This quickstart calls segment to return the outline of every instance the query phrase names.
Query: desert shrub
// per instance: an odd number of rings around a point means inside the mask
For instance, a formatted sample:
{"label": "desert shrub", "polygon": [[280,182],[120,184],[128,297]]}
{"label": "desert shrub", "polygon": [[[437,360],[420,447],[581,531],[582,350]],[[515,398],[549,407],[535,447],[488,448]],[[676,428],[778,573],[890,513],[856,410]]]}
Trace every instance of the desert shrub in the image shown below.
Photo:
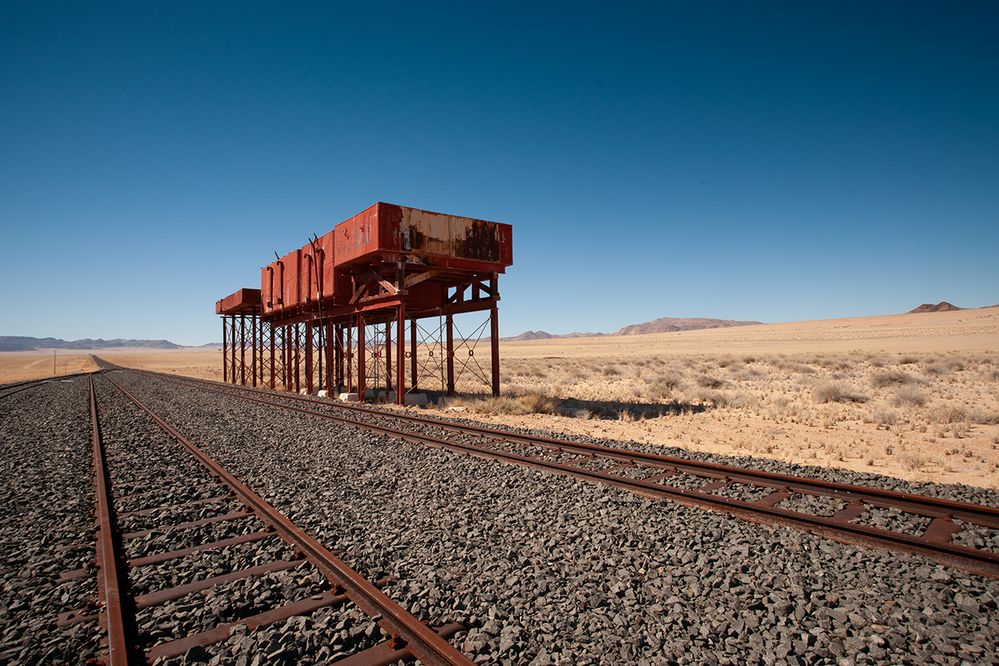
{"label": "desert shrub", "polygon": [[868,397],[845,384],[836,382],[824,382],[817,385],[813,388],[813,399],[819,403],[844,402],[863,403],[867,401]]}
{"label": "desert shrub", "polygon": [[536,413],[549,414],[555,413],[560,403],[556,399],[536,393],[527,393],[520,395],[510,395],[474,400],[466,403],[471,410],[480,413],[494,415],[523,415]]}
{"label": "desert shrub", "polygon": [[727,391],[705,390],[698,393],[697,398],[700,402],[709,403],[718,408],[732,408],[736,409],[752,407],[758,404],[758,398],[750,393],[743,391]]}
{"label": "desert shrub", "polygon": [[898,364],[902,365],[915,364],[920,360],[917,357],[909,355],[905,355],[899,358]]}
{"label": "desert shrub", "polygon": [[930,410],[929,417],[931,422],[939,424],[950,424],[962,422],[967,420],[967,415],[962,407],[950,404],[939,404]]}
{"label": "desert shrub", "polygon": [[935,376],[939,376],[948,373],[948,368],[944,364],[938,363],[934,363],[925,367],[924,372],[929,375]]}
{"label": "desert shrub", "polygon": [[894,369],[892,370],[885,370],[873,373],[871,377],[871,383],[874,388],[882,388],[892,385],[901,385],[913,383],[917,380],[915,377],[901,370]]}
{"label": "desert shrub", "polygon": [[725,385],[725,381],[719,378],[713,377],[709,375],[703,374],[696,377],[696,382],[701,388],[718,389]]}
{"label": "desert shrub", "polygon": [[898,418],[896,411],[881,407],[883,408],[878,408],[873,411],[871,417],[872,422],[880,426],[886,426],[896,425]]}
{"label": "desert shrub", "polygon": [[900,463],[907,469],[911,471],[917,471],[922,469],[927,464],[928,460],[925,456],[913,453],[904,453],[899,456]]}
{"label": "desert shrub", "polygon": [[999,412],[990,412],[979,409],[974,409],[967,413],[967,419],[972,423],[984,425],[994,425],[999,424]]}
{"label": "desert shrub", "polygon": [[606,376],[618,376],[622,373],[619,367],[615,365],[607,365],[602,368],[601,372]]}
{"label": "desert shrub", "polygon": [[926,405],[926,398],[924,394],[914,387],[908,386],[904,386],[896,392],[892,400],[892,404],[897,407],[914,407]]}
{"label": "desert shrub", "polygon": [[886,356],[882,355],[871,355],[868,360],[871,365],[878,368],[883,367],[889,364],[890,360]]}

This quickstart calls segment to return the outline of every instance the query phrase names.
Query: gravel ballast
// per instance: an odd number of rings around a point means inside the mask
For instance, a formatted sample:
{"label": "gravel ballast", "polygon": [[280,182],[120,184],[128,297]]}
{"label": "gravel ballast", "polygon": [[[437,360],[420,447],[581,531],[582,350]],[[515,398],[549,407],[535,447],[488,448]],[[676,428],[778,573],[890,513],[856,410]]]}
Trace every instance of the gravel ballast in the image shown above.
{"label": "gravel ballast", "polygon": [[[396,441],[314,417],[286,412],[149,376],[116,373],[141,399],[367,577],[399,576],[388,592],[417,616],[432,622],[471,621],[477,626],[455,643],[478,661],[502,663],[743,663],[747,661],[862,663],[993,663],[999,635],[996,582],[950,569],[918,557],[842,545],[793,530],[751,524],[716,513],[643,498],[618,489]],[[961,486],[935,486],[837,470],[821,470],[813,476],[995,505],[998,493]],[[635,449],[807,475],[813,468],[632,445]],[[870,520],[895,525],[899,517],[879,514]]]}
{"label": "gravel ballast", "polygon": [[0,503],[4,516],[0,524],[0,562],[3,596],[0,612],[0,663],[79,663],[96,654],[102,632],[90,622],[63,629],[55,625],[59,614],[78,610],[97,593],[93,573],[69,582],[58,584],[59,574],[86,566],[92,572],[93,548],[93,491],[91,434],[89,414],[89,386],[86,378],[49,382],[0,398],[0,441],[4,450],[0,462]]}

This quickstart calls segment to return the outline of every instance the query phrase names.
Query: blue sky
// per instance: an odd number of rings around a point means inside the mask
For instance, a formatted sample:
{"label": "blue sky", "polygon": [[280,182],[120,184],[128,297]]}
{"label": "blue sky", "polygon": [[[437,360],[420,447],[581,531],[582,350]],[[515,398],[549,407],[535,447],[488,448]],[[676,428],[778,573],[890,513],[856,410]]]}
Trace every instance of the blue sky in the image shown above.
{"label": "blue sky", "polygon": [[999,7],[993,3],[700,3],[596,4],[488,3],[314,4],[226,3],[4,3],[0,9],[0,281],[5,285],[0,334],[75,337],[144,337],[195,345],[220,338],[212,304],[223,294],[259,283],[259,267],[377,200],[508,222],[514,226],[515,265],[501,282],[503,335],[534,329],[607,331],[660,316],[700,316],[777,321],[897,312],[943,298],[967,307],[999,302]]}

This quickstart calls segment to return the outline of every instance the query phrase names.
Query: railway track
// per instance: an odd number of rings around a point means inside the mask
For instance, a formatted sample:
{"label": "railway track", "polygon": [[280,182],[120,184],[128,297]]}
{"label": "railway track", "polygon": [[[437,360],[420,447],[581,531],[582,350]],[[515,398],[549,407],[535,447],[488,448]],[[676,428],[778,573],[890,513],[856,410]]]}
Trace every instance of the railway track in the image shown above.
{"label": "railway track", "polygon": [[[359,650],[336,660],[347,665],[388,664],[418,660],[424,664],[472,664],[446,640],[464,627],[454,624],[434,628],[422,623],[249,488],[107,374],[109,390],[105,400],[126,398],[134,409],[148,416],[172,439],[183,458],[207,480],[201,484],[185,477],[179,484],[159,483],[178,472],[177,463],[164,464],[156,454],[139,454],[148,469],[123,468],[106,446],[94,377],[89,378],[97,537],[96,570],[99,600],[96,606],[64,614],[59,620],[60,625],[97,621],[106,633],[106,652],[100,658],[108,664],[152,663],[181,657],[228,639],[241,626],[250,631],[325,608],[364,614],[369,627]],[[212,627],[178,636],[176,629],[150,629],[150,610],[202,592],[284,571],[295,572],[303,589],[299,597],[249,614],[228,612],[225,619]],[[290,556],[278,558],[256,556],[254,566],[139,593],[139,572],[146,567],[169,567],[189,556],[275,539]],[[162,551],[129,557],[127,545],[160,534],[191,535],[189,542]],[[239,536],[215,541],[199,539],[199,529],[233,521],[254,521]],[[159,522],[162,516],[177,511],[179,515],[218,503],[220,509],[205,519]],[[63,573],[60,580],[67,581],[94,573],[88,568]],[[137,530],[134,520],[147,523]],[[325,581],[318,590],[316,580]]]}
{"label": "railway track", "polygon": [[[150,372],[166,380],[219,394],[235,396],[249,402],[306,414],[374,431],[393,438],[514,464],[524,465],[626,489],[653,498],[671,499],[682,503],[725,512],[750,521],[794,527],[841,542],[918,554],[954,567],[991,578],[999,578],[999,553],[960,542],[965,531],[999,535],[999,508],[854,485],[530,435],[404,413],[395,413],[369,407]],[[876,526],[864,521],[874,517],[899,528]]]}
{"label": "railway track", "polygon": [[35,380],[30,380],[0,385],[0,399],[2,399],[29,389],[55,381],[67,380],[94,373],[81,373],[83,372],[43,378]]}

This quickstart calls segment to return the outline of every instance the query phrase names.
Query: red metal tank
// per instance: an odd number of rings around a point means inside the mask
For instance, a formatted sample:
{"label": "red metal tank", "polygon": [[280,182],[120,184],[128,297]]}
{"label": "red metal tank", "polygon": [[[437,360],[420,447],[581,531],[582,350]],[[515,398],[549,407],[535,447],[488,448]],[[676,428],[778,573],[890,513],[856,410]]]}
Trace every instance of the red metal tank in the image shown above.
{"label": "red metal tank", "polygon": [[379,202],[338,225],[334,228],[336,266],[392,261],[484,272],[501,272],[512,263],[512,227],[506,224],[445,214]]}
{"label": "red metal tank", "polygon": [[216,302],[216,314],[248,314],[259,313],[261,304],[261,291],[256,289],[244,288],[233,293]]}

